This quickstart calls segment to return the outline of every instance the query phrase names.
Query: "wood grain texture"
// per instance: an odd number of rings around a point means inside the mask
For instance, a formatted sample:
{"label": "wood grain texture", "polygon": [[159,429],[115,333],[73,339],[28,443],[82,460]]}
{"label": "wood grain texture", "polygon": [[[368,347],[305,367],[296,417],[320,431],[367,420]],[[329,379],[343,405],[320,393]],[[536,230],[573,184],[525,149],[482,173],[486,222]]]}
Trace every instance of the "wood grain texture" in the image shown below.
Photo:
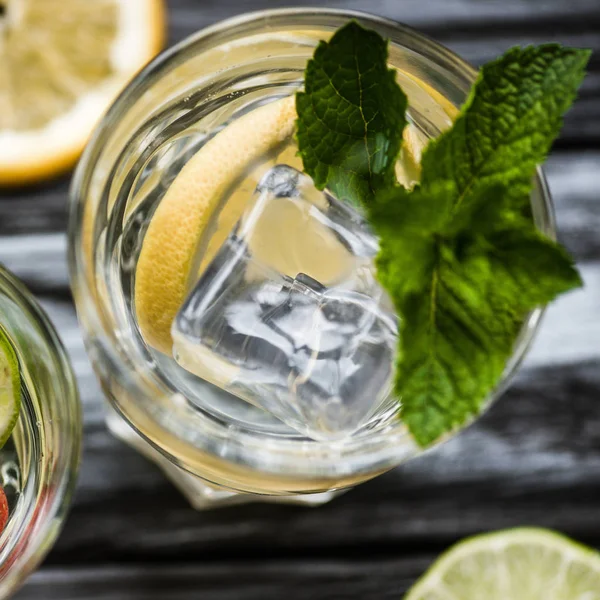
{"label": "wood grain texture", "polygon": [[[548,311],[542,329],[518,377],[505,395],[473,426],[447,444],[317,509],[255,504],[196,514],[156,468],[106,432],[103,421],[102,395],[85,354],[69,292],[66,262],[66,206],[68,178],[25,191],[5,191],[0,194],[0,259],[36,292],[68,348],[79,381],[85,416],[84,459],[75,501],[63,534],[43,566],[15,598],[25,600],[149,600],[302,598],[376,600],[400,597],[437,554],[454,541],[472,533],[520,525],[552,526],[600,549],[600,59],[600,4],[593,0],[329,0],[328,7],[364,10],[403,21],[432,35],[478,65],[513,44],[555,40],[597,50],[579,102],[567,118],[564,133],[547,165],[547,174],[555,202],[561,237],[578,259],[587,287],[558,300]],[[175,42],[199,28],[240,12],[287,5],[283,0],[171,0],[170,9],[170,42]],[[296,5],[323,6],[320,0],[311,0]]]}
{"label": "wood grain texture", "polygon": [[17,598],[21,600],[78,600],[84,597],[95,600],[186,600],[198,598],[216,600],[259,600],[284,598],[288,600],[328,600],[377,598],[381,600],[398,600],[413,580],[430,562],[429,558],[417,557],[406,560],[335,561],[314,559],[300,560],[292,564],[261,560],[254,560],[237,563],[210,562],[202,564],[188,563],[181,565],[154,565],[151,570],[139,565],[102,567],[95,569],[74,569],[72,573],[51,569],[33,576],[29,584]]}

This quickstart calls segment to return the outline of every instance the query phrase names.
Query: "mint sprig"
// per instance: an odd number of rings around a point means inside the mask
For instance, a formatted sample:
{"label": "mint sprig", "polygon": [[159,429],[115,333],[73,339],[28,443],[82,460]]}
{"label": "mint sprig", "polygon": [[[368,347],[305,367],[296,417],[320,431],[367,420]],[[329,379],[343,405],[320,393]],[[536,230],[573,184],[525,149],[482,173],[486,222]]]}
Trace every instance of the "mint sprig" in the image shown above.
{"label": "mint sprig", "polygon": [[320,44],[306,70],[305,92],[297,95],[299,151],[306,171],[320,188],[328,187],[336,196],[362,206],[381,241],[376,275],[392,299],[401,321],[397,359],[395,391],[401,403],[401,417],[419,444],[427,445],[479,413],[485,401],[501,377],[527,312],[582,284],[567,250],[537,231],[528,211],[536,166],[544,160],[581,83],[590,52],[553,44],[513,49],[484,67],[453,126],[428,145],[423,155],[421,182],[409,191],[394,181],[394,166],[402,141],[407,100],[387,65],[387,41],[353,21]]}
{"label": "mint sprig", "polygon": [[503,185],[505,201],[513,200],[515,204],[528,204],[536,167],[544,161],[553,141],[560,131],[563,115],[575,100],[577,90],[583,79],[590,52],[554,44],[547,44],[536,47],[513,48],[497,59],[488,63],[482,68],[467,100],[451,129],[428,145],[423,155],[421,185],[424,189],[446,183],[452,186],[451,195],[455,210],[469,205],[470,200],[477,197],[480,189],[486,189],[497,183]]}
{"label": "mint sprig", "polygon": [[394,184],[394,166],[398,156],[402,139],[401,132],[405,125],[406,97],[397,84],[395,72],[387,67],[387,42],[375,32],[366,30],[354,22],[350,22],[327,43],[321,41],[307,67],[305,77],[305,92],[296,94],[298,115],[297,135],[306,171],[321,190],[326,186],[338,197],[354,202],[370,202],[377,189]]}

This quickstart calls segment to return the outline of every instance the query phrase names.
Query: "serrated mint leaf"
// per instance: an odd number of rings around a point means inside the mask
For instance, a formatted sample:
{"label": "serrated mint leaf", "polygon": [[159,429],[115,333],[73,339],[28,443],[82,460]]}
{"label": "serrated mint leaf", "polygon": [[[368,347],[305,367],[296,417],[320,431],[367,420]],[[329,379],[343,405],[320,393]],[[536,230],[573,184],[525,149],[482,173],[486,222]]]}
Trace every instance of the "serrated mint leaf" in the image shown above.
{"label": "serrated mint leaf", "polygon": [[416,293],[423,294],[427,283],[430,278],[432,269],[435,263],[436,249],[435,241],[428,236],[424,236],[414,232],[410,232],[402,238],[394,238],[390,237],[380,238],[380,251],[376,259],[377,277],[382,286],[389,292],[394,289],[394,293],[390,295],[396,305],[396,299],[410,293]]}
{"label": "serrated mint leaf", "polygon": [[396,72],[387,68],[387,42],[376,33],[365,29],[353,20],[335,33],[329,42],[321,42],[307,66],[305,77],[305,92],[297,94],[296,101],[298,115],[297,140],[305,171],[312,177],[319,190],[327,186],[337,197],[357,204],[369,202],[377,188],[394,183],[394,166],[400,150],[407,103],[406,97],[396,82]]}
{"label": "serrated mint leaf", "polygon": [[452,199],[455,207],[463,206],[483,188],[499,183],[505,186],[508,197],[518,206],[527,203],[536,167],[544,161],[553,141],[560,131],[563,115],[575,99],[577,90],[583,79],[590,51],[564,47],[558,44],[546,44],[537,47],[513,48],[497,59],[483,66],[468,99],[451,129],[429,144],[423,154],[421,184],[423,188],[445,181],[454,185]]}
{"label": "serrated mint leaf", "polygon": [[501,376],[526,313],[534,307],[550,301],[559,294],[582,284],[572,260],[563,248],[534,231],[510,231],[499,231],[486,240],[456,238],[453,242],[439,242],[433,251],[436,257],[425,288],[395,297],[398,309],[403,318],[402,349],[398,359],[396,390],[403,403],[403,419],[419,443],[427,445],[446,433],[460,426],[479,413],[485,401]]}
{"label": "serrated mint leaf", "polygon": [[507,230],[501,229],[485,238],[483,252],[489,262],[491,276],[494,282],[495,293],[507,306],[511,306],[517,311],[526,311],[536,306],[546,304],[560,294],[582,285],[582,280],[574,265],[573,259],[563,247],[535,231],[523,231],[519,229]]}
{"label": "serrated mint leaf", "polygon": [[433,185],[426,193],[420,185],[416,185],[411,191],[401,186],[391,186],[376,193],[375,201],[365,206],[370,221],[376,226],[379,236],[383,238],[392,237],[401,237],[411,231],[421,234],[428,234],[442,230],[452,217],[451,211],[452,207],[451,198],[452,186],[443,181],[438,185]]}
{"label": "serrated mint leaf", "polygon": [[[527,312],[582,284],[571,258],[560,245],[537,232],[530,214],[530,195],[536,168],[545,158],[581,82],[590,52],[550,44],[522,49],[516,47],[484,67],[453,127],[428,145],[423,154],[420,183],[409,190],[393,182],[393,165],[405,120],[389,110],[395,102],[403,113],[406,103],[388,69],[386,44],[377,34],[352,23],[335,34],[329,44],[321,44],[308,68],[305,94],[298,94],[298,139],[305,169],[320,187],[328,186],[337,196],[360,202],[380,240],[376,275],[394,303],[400,319],[395,391],[401,403],[401,417],[419,444],[428,445],[476,416],[501,378]],[[385,158],[381,163],[371,160],[374,155]]]}
{"label": "serrated mint leaf", "polygon": [[514,341],[515,327],[506,325],[511,322],[511,314],[503,314],[501,321],[489,301],[489,279],[484,286],[472,268],[486,265],[469,264],[477,260],[477,256],[468,256],[462,262],[451,248],[438,246],[435,251],[436,256],[434,268],[424,289],[396,298],[398,310],[402,316],[401,349],[398,357],[396,391],[402,402],[402,418],[418,443],[425,446],[463,424],[480,411],[483,402],[500,377]]}

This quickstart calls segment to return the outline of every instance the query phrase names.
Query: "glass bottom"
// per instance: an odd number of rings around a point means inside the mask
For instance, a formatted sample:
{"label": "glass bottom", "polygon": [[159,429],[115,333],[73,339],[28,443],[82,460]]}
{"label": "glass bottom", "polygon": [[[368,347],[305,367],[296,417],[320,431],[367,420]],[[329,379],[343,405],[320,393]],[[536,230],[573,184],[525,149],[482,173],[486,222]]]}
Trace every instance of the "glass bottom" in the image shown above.
{"label": "glass bottom", "polygon": [[203,510],[253,502],[294,504],[312,507],[324,504],[348,490],[340,490],[312,494],[284,496],[278,495],[264,495],[235,492],[217,485],[211,484],[175,465],[134,430],[111,406],[107,404],[106,423],[109,431],[117,438],[124,442],[156,464],[196,510]]}

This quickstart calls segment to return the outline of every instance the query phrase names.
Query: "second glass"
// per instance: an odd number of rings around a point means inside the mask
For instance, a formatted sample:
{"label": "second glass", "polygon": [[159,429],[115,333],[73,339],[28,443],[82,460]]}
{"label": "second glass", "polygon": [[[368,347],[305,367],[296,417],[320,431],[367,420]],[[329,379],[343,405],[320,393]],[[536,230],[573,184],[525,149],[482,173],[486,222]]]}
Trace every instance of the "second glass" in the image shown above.
{"label": "second glass", "polygon": [[17,423],[8,440],[0,450],[0,486],[8,501],[8,519],[4,528],[0,533],[0,599],[8,598],[42,560],[56,539],[61,528],[74,490],[80,454],[82,424],[80,407],[75,380],[66,353],[54,329],[33,297],[17,279],[0,266],[0,328],[15,350],[21,381],[21,407]]}

